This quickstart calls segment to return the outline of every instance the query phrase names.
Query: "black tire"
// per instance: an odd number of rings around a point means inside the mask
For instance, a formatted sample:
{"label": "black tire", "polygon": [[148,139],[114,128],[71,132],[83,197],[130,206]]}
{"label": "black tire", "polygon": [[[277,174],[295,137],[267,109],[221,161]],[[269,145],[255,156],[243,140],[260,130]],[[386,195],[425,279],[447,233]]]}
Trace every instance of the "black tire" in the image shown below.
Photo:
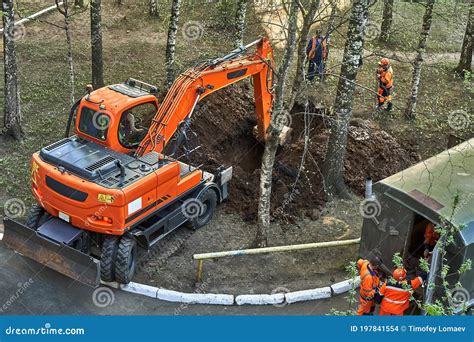
{"label": "black tire", "polygon": [[217,197],[216,192],[212,189],[208,189],[197,198],[202,204],[202,211],[198,217],[190,219],[190,226],[194,231],[206,225],[212,218],[216,208],[217,204]]}
{"label": "black tire", "polygon": [[42,207],[38,204],[34,204],[31,208],[27,219],[26,226],[30,228],[35,230],[45,222],[49,219],[50,219],[51,215],[45,211],[43,207]]}
{"label": "black tire", "polygon": [[124,284],[128,284],[132,279],[136,269],[137,261],[137,245],[136,240],[132,238],[127,236],[123,236],[120,240],[117,251],[115,263],[115,280],[119,283]]}
{"label": "black tire", "polygon": [[104,239],[101,251],[100,268],[101,279],[107,282],[111,282],[115,280],[115,268],[114,266],[116,253],[118,248],[118,238],[114,236],[108,236],[104,238]]}

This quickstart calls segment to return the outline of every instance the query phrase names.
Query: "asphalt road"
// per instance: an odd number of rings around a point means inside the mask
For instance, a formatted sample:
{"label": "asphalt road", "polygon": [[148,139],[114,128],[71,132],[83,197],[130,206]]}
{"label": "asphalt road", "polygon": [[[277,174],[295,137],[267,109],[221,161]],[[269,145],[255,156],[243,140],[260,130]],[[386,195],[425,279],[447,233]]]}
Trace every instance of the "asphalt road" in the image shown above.
{"label": "asphalt road", "polygon": [[[18,254],[8,249],[0,243],[0,315],[59,315],[63,314],[72,315],[323,315],[329,313],[331,308],[346,309],[347,305],[343,295],[328,299],[297,303],[280,307],[271,305],[263,306],[228,306],[206,305],[189,305],[162,301],[144,296],[136,295],[117,290],[109,291],[109,297],[94,300],[94,289],[79,283]],[[104,307],[105,302],[111,303]]]}

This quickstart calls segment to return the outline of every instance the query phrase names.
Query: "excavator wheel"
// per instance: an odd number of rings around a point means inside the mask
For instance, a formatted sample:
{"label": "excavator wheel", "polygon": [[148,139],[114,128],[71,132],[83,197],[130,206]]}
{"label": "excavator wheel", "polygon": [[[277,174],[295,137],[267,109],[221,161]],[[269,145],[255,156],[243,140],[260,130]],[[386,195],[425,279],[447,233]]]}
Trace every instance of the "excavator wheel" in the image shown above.
{"label": "excavator wheel", "polygon": [[31,207],[27,220],[26,225],[27,227],[35,230],[45,222],[51,217],[50,214],[45,211],[43,207],[42,208],[39,204],[35,204]]}
{"label": "excavator wheel", "polygon": [[119,283],[125,284],[129,283],[132,279],[136,269],[137,249],[137,244],[135,239],[127,236],[123,236],[120,240],[117,251],[115,259],[115,280]]}
{"label": "excavator wheel", "polygon": [[217,203],[217,196],[215,191],[211,189],[207,189],[207,190],[197,198],[202,203],[203,207],[202,213],[197,217],[190,220],[190,225],[191,229],[196,230],[202,227],[208,223],[212,219]]}
{"label": "excavator wheel", "polygon": [[107,282],[111,282],[115,280],[114,263],[116,254],[118,247],[118,238],[115,236],[108,236],[104,238],[104,239],[101,251],[100,267],[101,279]]}

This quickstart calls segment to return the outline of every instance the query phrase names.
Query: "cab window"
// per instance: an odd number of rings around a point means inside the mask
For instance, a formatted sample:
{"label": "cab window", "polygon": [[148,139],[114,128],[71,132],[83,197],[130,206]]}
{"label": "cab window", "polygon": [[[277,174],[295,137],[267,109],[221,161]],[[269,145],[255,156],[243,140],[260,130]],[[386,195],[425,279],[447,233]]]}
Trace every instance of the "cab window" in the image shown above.
{"label": "cab window", "polygon": [[150,125],[153,118],[156,113],[157,109],[153,102],[149,102],[147,103],[141,104],[126,110],[122,114],[119,126],[119,140],[122,145],[127,148],[136,148],[147,134]]}
{"label": "cab window", "polygon": [[98,111],[84,106],[81,110],[80,117],[79,126],[79,130],[84,133],[92,137],[96,138],[100,140],[106,140],[107,138],[108,129],[110,124],[110,116],[104,112]]}

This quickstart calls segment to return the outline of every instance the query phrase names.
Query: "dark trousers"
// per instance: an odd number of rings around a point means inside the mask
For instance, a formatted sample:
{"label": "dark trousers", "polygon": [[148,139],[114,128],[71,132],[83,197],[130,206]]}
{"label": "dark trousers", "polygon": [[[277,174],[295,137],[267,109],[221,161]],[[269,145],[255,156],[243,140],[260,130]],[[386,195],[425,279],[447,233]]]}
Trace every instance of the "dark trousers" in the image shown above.
{"label": "dark trousers", "polygon": [[308,80],[311,81],[315,78],[316,74],[317,74],[320,80],[322,80],[324,72],[324,62],[323,60],[317,61],[310,60],[309,62],[308,75]]}

